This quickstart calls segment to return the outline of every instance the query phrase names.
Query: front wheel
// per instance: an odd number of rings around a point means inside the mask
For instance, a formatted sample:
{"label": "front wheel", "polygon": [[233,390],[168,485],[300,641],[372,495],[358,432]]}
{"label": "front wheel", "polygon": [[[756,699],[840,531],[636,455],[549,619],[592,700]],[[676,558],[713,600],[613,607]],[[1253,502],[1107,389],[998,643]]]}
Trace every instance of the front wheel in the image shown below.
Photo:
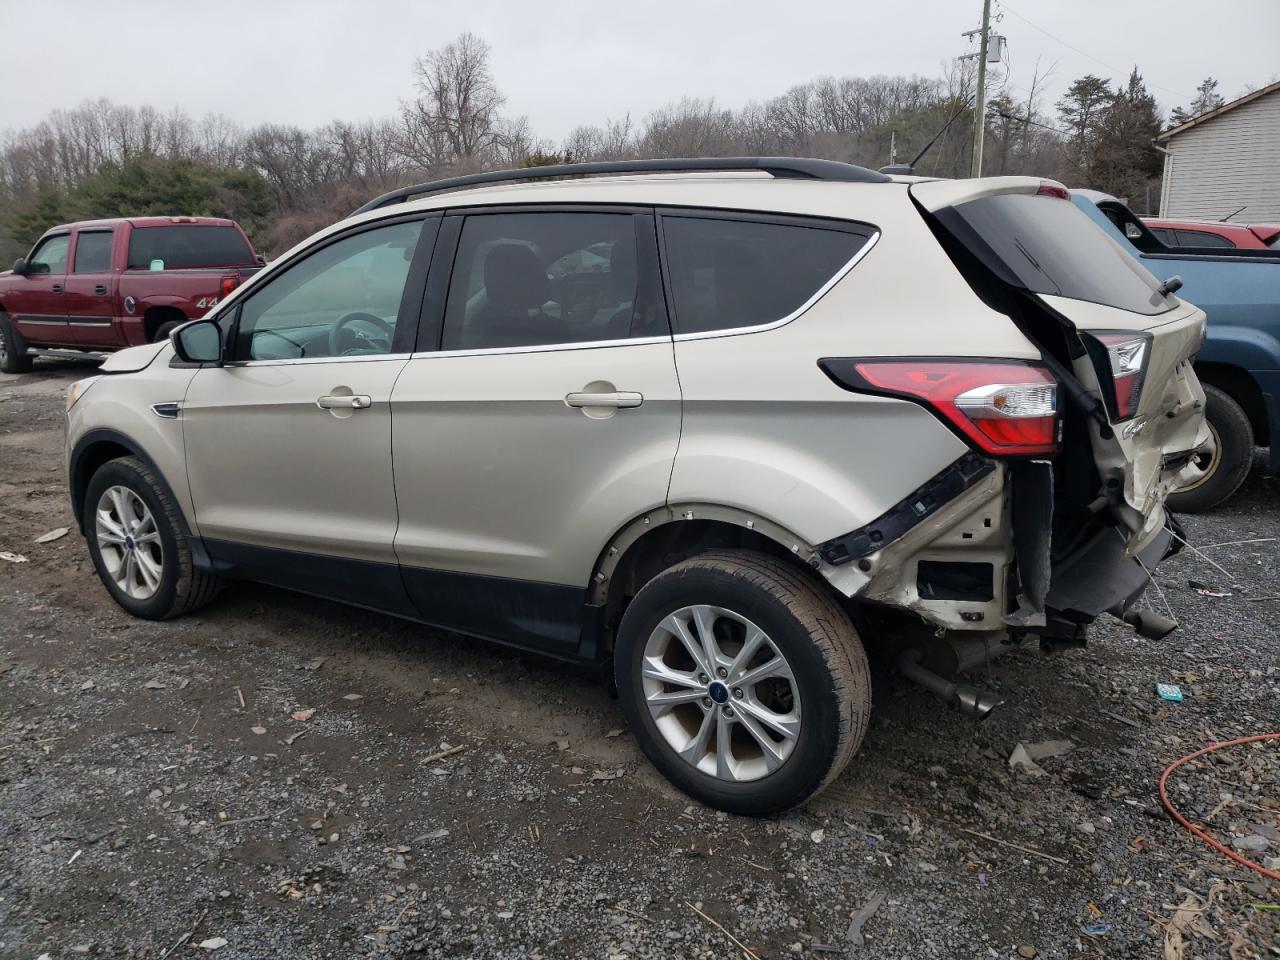
{"label": "front wheel", "polygon": [[30,372],[33,367],[33,358],[27,355],[25,342],[13,327],[7,313],[0,311],[0,372],[15,374]]}
{"label": "front wheel", "polygon": [[102,581],[114,600],[126,611],[141,618],[157,620],[168,619],[192,611],[208,603],[219,590],[219,579],[194,567],[178,509],[151,470],[136,458],[123,458],[107,462],[90,478],[83,508],[85,534],[91,558]]}
{"label": "front wheel", "polygon": [[868,663],[861,642],[846,613],[801,570],[766,555],[742,551],[720,551],[693,557],[661,573],[641,589],[622,618],[615,651],[615,673],[623,712],[645,755],[680,789],[710,806],[738,814],[767,815],[798,805],[831,782],[849,762],[865,735],[871,704]]}
{"label": "front wheel", "polygon": [[1255,440],[1248,416],[1238,403],[1227,393],[1216,387],[1205,384],[1206,417],[1214,442],[1214,451],[1197,458],[1197,465],[1204,471],[1199,478],[1175,490],[1168,498],[1168,506],[1176,512],[1198,512],[1210,510],[1223,502],[1236,492],[1246,479],[1253,461]]}

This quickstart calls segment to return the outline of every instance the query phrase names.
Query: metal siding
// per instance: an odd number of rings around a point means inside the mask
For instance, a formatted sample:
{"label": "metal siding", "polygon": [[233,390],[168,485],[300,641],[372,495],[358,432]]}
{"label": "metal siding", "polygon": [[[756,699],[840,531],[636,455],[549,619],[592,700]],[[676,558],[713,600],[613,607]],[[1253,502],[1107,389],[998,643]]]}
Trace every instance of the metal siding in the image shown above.
{"label": "metal siding", "polygon": [[1164,186],[1162,192],[1161,217],[1221,219],[1244,205],[1245,209],[1230,219],[1242,223],[1280,222],[1280,90],[1233,110],[1172,138],[1167,145],[1171,155],[1166,158]]}

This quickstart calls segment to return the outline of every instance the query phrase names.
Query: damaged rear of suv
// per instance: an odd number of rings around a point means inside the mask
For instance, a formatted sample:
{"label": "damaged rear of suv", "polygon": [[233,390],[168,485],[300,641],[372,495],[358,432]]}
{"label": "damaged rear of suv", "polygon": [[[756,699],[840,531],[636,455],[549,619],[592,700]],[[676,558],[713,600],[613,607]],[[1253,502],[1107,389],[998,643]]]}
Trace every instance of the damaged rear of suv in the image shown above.
{"label": "damaged rear of suv", "polygon": [[289,252],[166,343],[124,351],[68,392],[68,488],[98,574],[115,601],[135,615],[163,620],[208,603],[225,577],[259,580],[596,667],[615,682],[622,710],[645,755],[684,791],[723,810],[764,815],[803,802],[842,771],[861,743],[872,706],[865,638],[888,652],[903,673],[974,715],[989,713],[995,701],[956,677],[1021,640],[1078,645],[1097,616],[1110,612],[1152,636],[1173,626],[1134,607],[1154,567],[1178,542],[1164,497],[1189,478],[1209,437],[1192,360],[1204,334],[1204,315],[1143,269],[1070,202],[1063,187],[1027,177],[945,182],[896,179],[845,164],[788,158],[707,158],[572,165],[470,175],[392,192]]}
{"label": "damaged rear of suv", "polygon": [[[848,390],[907,400],[925,405],[974,449],[875,522],[819,548],[831,563],[854,560],[873,575],[861,595],[915,610],[939,626],[957,629],[1001,625],[1073,641],[1098,613],[1126,611],[1148,580],[1145,570],[1166,554],[1176,533],[1163,507],[1168,491],[1192,467],[1189,455],[1209,441],[1202,417],[1204,396],[1190,365],[1204,332],[1204,312],[1174,297],[1065,202],[1066,190],[1051,184],[1000,185],[979,181],[918,183],[910,191],[937,238],[978,298],[1005,315],[1040,353],[1040,360],[917,357],[825,358],[819,364],[834,381]],[[982,542],[997,552],[980,569],[972,564]]]}

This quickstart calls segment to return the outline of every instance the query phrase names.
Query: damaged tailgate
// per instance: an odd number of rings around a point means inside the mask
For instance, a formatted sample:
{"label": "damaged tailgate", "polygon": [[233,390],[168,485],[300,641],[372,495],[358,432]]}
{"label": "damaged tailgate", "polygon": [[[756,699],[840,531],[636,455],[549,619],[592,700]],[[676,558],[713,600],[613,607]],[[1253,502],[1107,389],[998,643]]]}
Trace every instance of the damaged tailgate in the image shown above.
{"label": "damaged tailgate", "polygon": [[911,193],[920,207],[976,260],[984,281],[1034,302],[1017,314],[1046,313],[1059,325],[1063,347],[1058,357],[1045,350],[1046,360],[1054,362],[1065,392],[1089,413],[1090,447],[1100,480],[1099,502],[1109,508],[1123,536],[1125,556],[1134,556],[1150,546],[1167,523],[1163,503],[1171,487],[1188,479],[1194,452],[1212,442],[1203,416],[1204,394],[1190,363],[1204,336],[1204,312],[1177,299],[1130,254],[1076,208],[1061,185],[1033,178],[1011,177],[969,181],[941,181],[912,184]]}

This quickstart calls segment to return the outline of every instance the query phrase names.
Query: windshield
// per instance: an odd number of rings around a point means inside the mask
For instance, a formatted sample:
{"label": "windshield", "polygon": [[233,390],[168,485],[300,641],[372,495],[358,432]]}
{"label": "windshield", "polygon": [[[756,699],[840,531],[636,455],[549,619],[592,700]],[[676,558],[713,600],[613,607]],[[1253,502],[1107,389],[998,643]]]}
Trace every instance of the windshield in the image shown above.
{"label": "windshield", "polygon": [[1031,292],[1087,301],[1148,315],[1159,314],[1173,308],[1173,302],[1159,293],[1159,283],[1143,266],[1073,204],[1056,197],[1021,194],[1005,194],[973,200],[940,210],[937,215],[946,228],[1005,282]]}

